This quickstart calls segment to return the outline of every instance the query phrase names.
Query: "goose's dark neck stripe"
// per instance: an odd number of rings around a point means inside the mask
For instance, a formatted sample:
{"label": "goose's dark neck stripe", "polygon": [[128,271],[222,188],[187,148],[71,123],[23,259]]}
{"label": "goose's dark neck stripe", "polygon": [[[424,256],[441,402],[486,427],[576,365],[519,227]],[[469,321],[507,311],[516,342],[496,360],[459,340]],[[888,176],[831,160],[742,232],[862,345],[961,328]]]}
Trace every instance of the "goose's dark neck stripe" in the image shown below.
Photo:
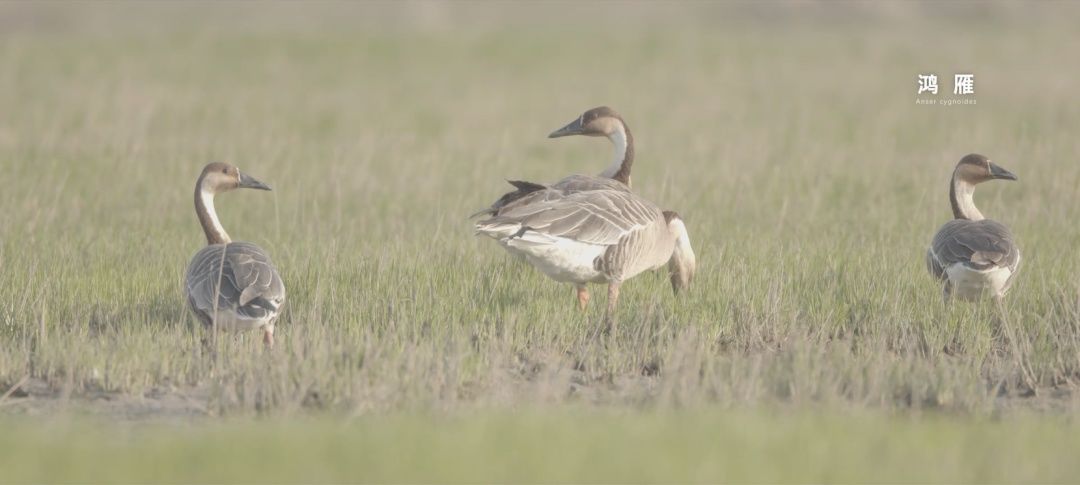
{"label": "goose's dark neck stripe", "polygon": [[628,126],[620,119],[626,140],[626,146],[625,151],[621,165],[612,178],[630,187],[630,178],[632,166],[634,158],[634,142],[632,134]]}
{"label": "goose's dark neck stripe", "polygon": [[202,227],[207,240],[208,245],[219,244],[226,244],[230,242],[230,238],[221,226],[213,206],[213,193],[203,191],[203,184],[205,173],[197,181],[194,193],[194,199],[197,216]]}

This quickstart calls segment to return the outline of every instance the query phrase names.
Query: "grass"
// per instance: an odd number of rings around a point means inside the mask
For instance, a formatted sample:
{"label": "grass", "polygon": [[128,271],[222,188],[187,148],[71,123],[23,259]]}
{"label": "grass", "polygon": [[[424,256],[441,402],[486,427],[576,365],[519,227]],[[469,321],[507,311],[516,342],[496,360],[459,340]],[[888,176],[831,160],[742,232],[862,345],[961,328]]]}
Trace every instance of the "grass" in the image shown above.
{"label": "grass", "polygon": [[854,415],[698,411],[674,414],[627,414],[581,410],[555,413],[534,411],[446,417],[418,416],[365,417],[346,423],[306,418],[291,422],[226,421],[213,426],[182,427],[158,424],[124,425],[67,420],[39,427],[7,422],[14,434],[0,435],[0,444],[9,452],[0,457],[6,481],[93,482],[384,482],[523,483],[671,482],[692,483],[739,482],[797,483],[818,482],[864,483],[881,481],[962,483],[1071,482],[1080,471],[1075,458],[1077,423],[1056,418],[1021,418],[1004,422],[940,417],[912,419],[860,414]]}
{"label": "grass", "polygon": [[[641,414],[643,433],[660,432],[670,411],[675,426],[694,427],[678,410],[710,408],[703,418],[731,424],[725,410],[778,406],[807,411],[776,422],[750,414],[768,432],[810,434],[839,420],[812,411],[915,417],[871,419],[871,443],[889,428],[962,440],[1051,428],[1056,416],[987,424],[987,417],[1040,412],[1072,415],[1080,402],[1072,391],[1080,378],[1080,258],[1075,256],[1080,108],[1072,100],[1078,68],[1061,60],[1080,47],[1067,4],[907,4],[827,6],[626,4],[618,17],[606,5],[322,4],[310,10],[291,5],[10,4],[0,5],[0,165],[0,395],[19,381],[31,382],[0,405],[27,415],[44,405],[77,408],[102,397],[139,407],[177,395],[206,415],[277,420],[316,414],[353,416],[386,432],[416,416],[541,409],[534,422],[494,419],[522,437],[564,411],[574,425],[616,434]],[[675,300],[663,276],[644,274],[623,286],[618,340],[596,342],[588,336],[602,316],[602,290],[585,316],[576,311],[571,290],[512,260],[491,242],[474,238],[465,216],[505,191],[505,177],[549,181],[569,173],[601,171],[611,150],[603,140],[543,138],[585,109],[607,103],[624,114],[638,141],[634,190],[686,217],[701,267],[692,291]],[[186,309],[181,284],[185,263],[204,244],[192,210],[192,185],[208,160],[226,160],[275,187],[272,193],[228,193],[217,207],[232,237],[261,244],[273,255],[288,288],[287,310],[278,326],[279,349],[264,354],[255,335],[224,340],[213,359],[199,345],[200,331]],[[940,289],[923,269],[923,252],[934,230],[949,217],[946,183],[954,163],[967,152],[981,152],[1020,176],[1020,182],[981,185],[976,198],[984,213],[1013,227],[1024,254],[1023,270],[1006,303],[1017,346],[994,344],[991,307],[941,304]],[[935,71],[948,92],[952,73],[975,72],[977,106],[915,106],[915,75]],[[1000,468],[1001,449],[973,450],[968,458]],[[568,408],[627,412],[595,423]],[[990,478],[941,465],[945,481]],[[849,446],[843,435],[827,434],[819,446]],[[475,430],[480,451],[500,446]],[[297,433],[336,432],[326,421]],[[53,435],[23,428],[29,440],[50,440]],[[218,431],[187,434],[192,444]]]}

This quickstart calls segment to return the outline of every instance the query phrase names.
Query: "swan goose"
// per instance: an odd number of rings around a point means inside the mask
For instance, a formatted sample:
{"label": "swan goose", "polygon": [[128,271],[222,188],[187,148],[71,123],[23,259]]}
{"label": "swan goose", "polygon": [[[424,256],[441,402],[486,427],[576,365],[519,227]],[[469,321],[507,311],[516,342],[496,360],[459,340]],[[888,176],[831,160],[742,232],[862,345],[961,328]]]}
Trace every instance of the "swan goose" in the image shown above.
{"label": "swan goose", "polygon": [[608,167],[597,176],[577,174],[568,176],[552,184],[545,185],[515,180],[509,182],[516,190],[506,193],[489,207],[474,213],[471,217],[483,215],[497,216],[500,209],[534,192],[549,188],[564,193],[569,193],[586,190],[606,189],[615,190],[629,190],[631,185],[630,175],[634,158],[634,140],[629,128],[621,116],[609,107],[603,106],[586,111],[573,121],[548,135],[549,139],[575,135],[607,137],[614,147],[614,156]]}
{"label": "swan goose", "polygon": [[[519,256],[556,281],[572,283],[580,288],[590,283],[608,283],[608,297],[605,321],[613,328],[620,284],[644,271],[668,265],[672,287],[676,294],[690,284],[696,270],[696,259],[682,218],[675,212],[662,210],[652,203],[626,190],[601,189],[560,194],[557,189],[549,188],[532,194],[540,199],[530,203],[518,203],[505,207],[496,215],[475,224],[476,233],[492,237],[510,252]],[[544,197],[544,191],[554,193]]]}
{"label": "swan goose", "polygon": [[[614,149],[613,157],[607,168],[597,176],[577,174],[568,176],[552,184],[546,185],[517,180],[508,181],[517,189],[503,195],[489,207],[475,213],[471,217],[482,215],[494,216],[499,215],[504,208],[511,205],[517,206],[564,197],[569,194],[589,190],[606,190],[629,191],[631,184],[631,171],[634,158],[634,138],[629,128],[621,116],[610,107],[600,106],[586,111],[574,120],[549,134],[549,139],[577,135],[608,138]],[[576,288],[579,307],[584,311],[590,298],[587,288],[582,284]]]}
{"label": "swan goose", "polygon": [[218,194],[239,188],[271,190],[269,186],[241,172],[234,166],[223,163],[210,163],[203,170],[195,185],[195,207],[208,244],[194,255],[188,266],[185,279],[185,290],[191,310],[205,326],[233,331],[262,329],[264,343],[271,348],[274,343],[274,325],[285,301],[285,289],[281,278],[266,252],[255,244],[244,242],[233,242],[220,223],[214,207],[214,198]]}
{"label": "swan goose", "polygon": [[988,295],[999,301],[1008,290],[1019,268],[1020,252],[1009,229],[1001,223],[985,218],[974,204],[973,194],[976,184],[992,180],[1017,180],[1016,176],[1007,170],[991,162],[987,157],[977,154],[969,154],[961,159],[955,168],[950,183],[950,198],[954,219],[944,224],[935,235],[926,255],[927,268],[933,276],[944,282],[943,297],[947,303],[953,297],[968,301],[977,300]]}

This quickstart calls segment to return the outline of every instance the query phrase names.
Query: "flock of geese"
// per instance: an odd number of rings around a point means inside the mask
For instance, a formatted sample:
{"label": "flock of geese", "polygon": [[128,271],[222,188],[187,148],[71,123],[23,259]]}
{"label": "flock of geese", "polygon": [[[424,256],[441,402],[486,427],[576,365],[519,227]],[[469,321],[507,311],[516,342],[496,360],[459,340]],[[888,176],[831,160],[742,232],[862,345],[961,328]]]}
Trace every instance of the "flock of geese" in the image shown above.
{"label": "flock of geese", "polygon": [[[574,174],[550,184],[510,180],[514,189],[472,216],[485,216],[474,224],[475,232],[493,238],[499,245],[554,280],[574,284],[579,307],[584,311],[590,299],[587,283],[607,283],[608,291],[604,330],[613,333],[616,328],[615,312],[621,283],[643,272],[667,266],[673,291],[677,295],[693,280],[697,264],[685,223],[677,212],[664,209],[631,191],[631,171],[634,158],[633,136],[623,118],[608,106],[588,110],[572,122],[548,135],[552,138],[575,135],[606,137],[614,147],[614,156],[608,167],[597,176]],[[231,241],[214,210],[215,195],[239,188],[270,190],[269,186],[226,163],[211,163],[205,167],[195,183],[195,210],[208,242],[190,261],[184,282],[190,309],[206,327],[230,331],[261,329],[265,345],[273,347],[275,323],[285,302],[285,287],[267,252],[253,243]],[[981,155],[971,154],[960,159],[950,180],[950,198],[954,219],[944,224],[935,235],[925,257],[928,271],[943,283],[943,296],[947,304],[953,298],[972,301],[988,296],[1001,302],[1019,269],[1020,253],[1007,226],[985,218],[973,203],[974,186],[990,180],[1017,180],[1016,176]]]}

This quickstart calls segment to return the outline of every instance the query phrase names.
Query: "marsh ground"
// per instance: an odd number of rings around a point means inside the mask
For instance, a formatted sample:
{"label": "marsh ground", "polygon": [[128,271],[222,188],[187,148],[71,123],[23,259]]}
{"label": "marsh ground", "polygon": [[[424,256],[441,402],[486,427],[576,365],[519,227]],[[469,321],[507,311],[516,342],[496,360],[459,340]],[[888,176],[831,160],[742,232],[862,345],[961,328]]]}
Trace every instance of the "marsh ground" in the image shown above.
{"label": "marsh ground", "polygon": [[[998,438],[1074,429],[1080,361],[1076,207],[1080,206],[1075,65],[1065,59],[1080,48],[1072,4],[639,4],[60,4],[0,4],[0,357],[0,406],[10,421],[41,415],[42,423],[66,423],[69,415],[93,414],[111,422],[175,421],[192,425],[253,418],[288,436],[293,420],[348,418],[374,432],[471,424],[476,451],[536,441],[535,426],[654,437],[692,444],[717,441],[717,456],[739,444],[726,429],[740,423],[778,441],[844,422],[843,414],[871,415],[850,434],[821,434],[820,447],[867,445],[906,435],[913,446],[938,438],[969,452],[927,467],[934,479],[981,480],[969,467],[1017,455],[1042,466],[999,476],[1019,480],[1074,478],[1057,455],[1076,449],[1076,433],[1059,433],[1060,441],[1030,450]],[[686,217],[701,265],[693,290],[674,300],[663,276],[644,275],[624,285],[617,340],[591,340],[603,306],[577,313],[570,288],[556,284],[472,235],[467,215],[503,192],[505,177],[549,181],[571,172],[599,172],[610,156],[605,140],[543,138],[588,107],[608,103],[624,114],[636,137],[635,190]],[[193,179],[208,160],[226,160],[275,186],[274,193],[227,193],[217,205],[230,234],[269,249],[290,291],[276,351],[264,354],[254,336],[221,340],[215,357],[205,353],[180,289],[184,266],[203,242],[191,206]],[[946,182],[954,162],[975,150],[1020,175],[1020,182],[983,185],[975,197],[985,213],[1012,226],[1024,253],[1023,271],[1006,304],[1014,336],[1009,345],[994,343],[992,308],[942,305],[938,286],[925,273],[922,256],[932,232],[949,217]],[[916,74],[937,73],[944,99],[950,99],[953,73],[976,74],[975,106],[916,105]],[[44,448],[90,424],[17,427]],[[654,449],[651,463],[686,463],[706,456]],[[727,475],[703,471],[678,478],[793,479],[799,475]],[[847,479],[840,463],[822,460],[814,478]],[[585,439],[572,441],[614,470],[621,464]],[[310,439],[336,428],[320,421],[300,434]],[[877,459],[904,458],[884,443]],[[491,419],[510,431],[484,434]],[[251,424],[221,424],[244,435]]]}

